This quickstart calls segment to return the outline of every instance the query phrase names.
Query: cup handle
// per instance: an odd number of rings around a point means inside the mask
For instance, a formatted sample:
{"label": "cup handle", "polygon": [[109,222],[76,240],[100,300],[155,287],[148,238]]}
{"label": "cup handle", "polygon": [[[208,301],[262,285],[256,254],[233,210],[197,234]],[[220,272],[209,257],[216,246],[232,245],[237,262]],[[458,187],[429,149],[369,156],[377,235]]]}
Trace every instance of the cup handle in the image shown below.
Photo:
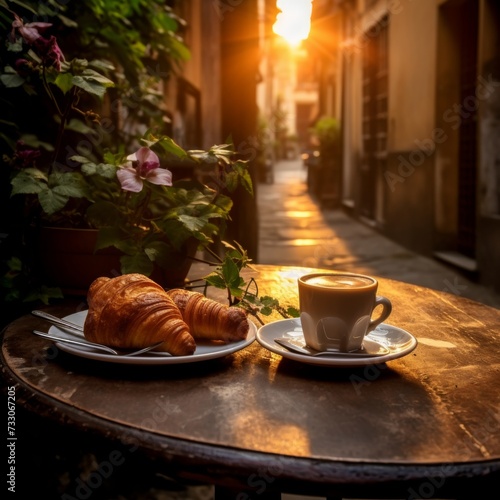
{"label": "cup handle", "polygon": [[381,313],[377,319],[371,320],[368,327],[368,331],[372,331],[372,330],[386,319],[391,314],[392,310],[392,304],[388,298],[380,296],[377,296],[375,300],[375,304],[373,309],[375,309],[378,305],[382,305],[383,308]]}

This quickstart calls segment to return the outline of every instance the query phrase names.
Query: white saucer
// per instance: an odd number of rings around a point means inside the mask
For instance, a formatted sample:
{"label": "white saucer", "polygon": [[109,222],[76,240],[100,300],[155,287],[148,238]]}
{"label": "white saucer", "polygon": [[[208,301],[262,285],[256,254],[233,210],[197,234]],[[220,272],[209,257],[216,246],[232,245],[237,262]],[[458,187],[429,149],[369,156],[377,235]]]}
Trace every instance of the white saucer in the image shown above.
{"label": "white saucer", "polygon": [[292,339],[303,338],[301,322],[299,318],[293,318],[273,322],[259,328],[257,332],[257,341],[264,347],[270,351],[286,358],[315,365],[346,367],[379,364],[405,356],[412,352],[417,346],[417,341],[415,337],[406,331],[394,326],[382,323],[374,330],[368,334],[367,338],[385,347],[389,350],[388,354],[377,356],[367,356],[347,357],[346,355],[333,353],[329,356],[315,357],[292,352],[274,342],[274,338],[287,337]]}
{"label": "white saucer", "polygon": [[[127,357],[105,354],[89,347],[82,347],[61,342],[53,342],[59,350],[84,358],[121,364],[138,365],[162,365],[188,363],[198,362],[222,357],[238,351],[248,346],[255,340],[257,329],[255,325],[249,320],[249,331],[246,339],[240,341],[223,344],[197,341],[197,345],[194,354],[187,356],[173,356],[164,352],[148,352],[142,355]],[[67,338],[74,339],[85,342],[84,334],[78,335],[70,333],[55,326],[51,326],[48,332],[49,334]],[[83,326],[87,314],[86,310],[65,317],[64,319]]]}

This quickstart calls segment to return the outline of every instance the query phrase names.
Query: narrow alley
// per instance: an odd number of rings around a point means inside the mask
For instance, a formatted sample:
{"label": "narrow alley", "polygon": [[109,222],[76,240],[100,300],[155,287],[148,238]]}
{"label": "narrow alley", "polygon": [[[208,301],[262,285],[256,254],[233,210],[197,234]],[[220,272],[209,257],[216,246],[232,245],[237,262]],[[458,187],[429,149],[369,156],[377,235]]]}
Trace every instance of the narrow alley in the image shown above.
{"label": "narrow alley", "polygon": [[458,271],[430,258],[416,254],[380,234],[374,229],[350,217],[341,209],[320,209],[307,191],[307,172],[300,160],[281,160],[274,165],[274,178],[272,183],[258,184],[257,201],[259,213],[259,263],[333,269],[356,272],[394,279],[466,297],[488,305],[500,308],[500,294],[469,279]]}

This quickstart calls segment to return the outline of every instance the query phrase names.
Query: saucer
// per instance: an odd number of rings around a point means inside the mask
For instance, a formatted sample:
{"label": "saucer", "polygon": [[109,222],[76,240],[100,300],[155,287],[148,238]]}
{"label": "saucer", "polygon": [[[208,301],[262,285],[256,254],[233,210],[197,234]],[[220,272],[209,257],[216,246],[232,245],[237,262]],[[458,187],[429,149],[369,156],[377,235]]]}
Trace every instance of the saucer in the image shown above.
{"label": "saucer", "polygon": [[384,323],[379,325],[365,337],[369,340],[375,342],[388,349],[389,353],[377,356],[366,356],[348,357],[341,353],[337,354],[333,352],[329,356],[315,357],[292,352],[274,342],[274,339],[282,337],[304,342],[301,323],[299,318],[291,318],[270,323],[259,328],[256,338],[263,347],[274,353],[293,360],[315,365],[342,367],[362,366],[382,363],[403,357],[412,352],[417,347],[417,340],[412,334],[400,328]]}

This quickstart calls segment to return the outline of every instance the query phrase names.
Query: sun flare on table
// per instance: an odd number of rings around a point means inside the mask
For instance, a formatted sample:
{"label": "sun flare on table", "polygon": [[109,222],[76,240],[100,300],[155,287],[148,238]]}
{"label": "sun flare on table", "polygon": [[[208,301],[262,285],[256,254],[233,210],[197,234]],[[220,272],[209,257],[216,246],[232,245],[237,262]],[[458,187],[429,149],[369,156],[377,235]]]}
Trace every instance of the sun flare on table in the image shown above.
{"label": "sun flare on table", "polygon": [[277,7],[281,12],[277,14],[277,19],[273,27],[273,31],[287,41],[292,48],[297,48],[303,40],[307,39],[310,29],[310,21],[312,9],[312,0],[277,0]]}

